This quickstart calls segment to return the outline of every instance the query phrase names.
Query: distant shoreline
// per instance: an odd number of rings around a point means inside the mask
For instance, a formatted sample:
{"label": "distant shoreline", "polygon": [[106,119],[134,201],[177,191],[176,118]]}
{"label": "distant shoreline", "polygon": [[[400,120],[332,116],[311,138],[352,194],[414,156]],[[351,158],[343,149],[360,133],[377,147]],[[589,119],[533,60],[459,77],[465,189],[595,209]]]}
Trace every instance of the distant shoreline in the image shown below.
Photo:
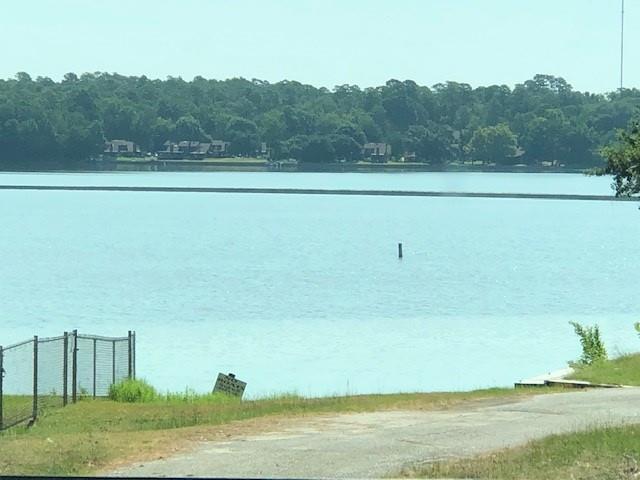
{"label": "distant shoreline", "polygon": [[431,165],[427,163],[411,162],[387,162],[383,163],[363,162],[323,163],[305,163],[269,162],[263,159],[235,158],[225,158],[221,159],[189,160],[143,160],[139,161],[123,160],[118,160],[111,162],[105,162],[104,167],[117,171],[262,171],[350,173],[357,172],[486,172],[513,173],[585,173],[589,168],[570,168],[546,166],[531,166],[464,164]]}
{"label": "distant shoreline", "polygon": [[391,162],[387,163],[317,163],[309,164],[269,163],[265,160],[242,158],[236,159],[186,160],[144,160],[88,161],[70,166],[53,162],[39,165],[13,165],[0,169],[0,173],[87,173],[110,172],[268,172],[343,173],[443,173],[447,172],[464,173],[475,172],[484,173],[535,173],[584,174],[589,172],[592,168],[572,168],[537,166],[484,165],[450,164],[444,167],[420,163]]}

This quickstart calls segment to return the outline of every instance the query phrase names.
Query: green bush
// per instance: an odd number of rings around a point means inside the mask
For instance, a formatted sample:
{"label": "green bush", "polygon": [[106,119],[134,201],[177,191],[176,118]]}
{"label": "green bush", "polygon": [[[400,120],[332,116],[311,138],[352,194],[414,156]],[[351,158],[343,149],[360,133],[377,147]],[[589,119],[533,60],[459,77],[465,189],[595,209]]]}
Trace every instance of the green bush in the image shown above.
{"label": "green bush", "polygon": [[144,380],[138,379],[127,379],[110,386],[109,393],[109,399],[119,402],[134,403],[144,403],[151,402],[157,398],[158,394],[154,387],[149,384]]}
{"label": "green bush", "polygon": [[590,365],[602,361],[607,360],[607,353],[597,325],[591,326],[593,327],[583,326],[576,322],[569,322],[574,328],[574,330],[580,339],[582,347],[582,355],[577,364],[586,365]]}

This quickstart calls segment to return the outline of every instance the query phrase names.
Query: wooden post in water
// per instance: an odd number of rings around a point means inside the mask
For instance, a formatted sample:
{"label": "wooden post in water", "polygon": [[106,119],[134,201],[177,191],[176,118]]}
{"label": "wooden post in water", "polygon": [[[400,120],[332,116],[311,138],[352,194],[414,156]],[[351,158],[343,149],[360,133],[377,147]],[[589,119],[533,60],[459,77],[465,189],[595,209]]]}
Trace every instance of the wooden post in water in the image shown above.
{"label": "wooden post in water", "polygon": [[403,258],[403,247],[402,243],[398,243],[398,258],[401,259]]}

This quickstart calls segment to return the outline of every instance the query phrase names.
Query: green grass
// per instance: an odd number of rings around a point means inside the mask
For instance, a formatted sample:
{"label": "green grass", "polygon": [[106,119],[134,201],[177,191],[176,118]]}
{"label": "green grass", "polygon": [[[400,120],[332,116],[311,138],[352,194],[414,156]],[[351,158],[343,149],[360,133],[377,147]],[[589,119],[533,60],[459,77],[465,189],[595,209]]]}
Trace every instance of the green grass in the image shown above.
{"label": "green grass", "polygon": [[109,389],[109,398],[114,401],[118,402],[135,403],[148,403],[158,399],[158,394],[154,387],[142,379],[126,379],[118,383],[112,384]]}
{"label": "green grass", "polygon": [[589,381],[595,383],[602,383],[640,386],[640,354],[629,354],[610,360],[599,362],[592,365],[574,367],[575,371],[569,378],[571,379]]}
{"label": "green grass", "polygon": [[23,420],[31,416],[33,409],[32,396],[25,396],[15,395],[11,396],[5,395],[3,398],[3,424],[8,425],[12,424],[16,421]]}
{"label": "green grass", "polygon": [[[205,164],[209,163],[213,164],[218,163],[231,164],[231,163],[240,165],[249,163],[252,164],[258,163],[262,164],[266,164],[267,160],[263,158],[251,157],[208,157],[201,159],[183,159],[185,160],[168,159],[165,161],[173,161],[177,162],[181,161],[187,163],[200,163]],[[158,159],[154,156],[148,157],[128,157],[118,156],[115,161],[122,162],[136,163],[154,161]]]}
{"label": "green grass", "polygon": [[140,162],[147,162],[155,159],[155,157],[151,156],[132,157],[118,156],[117,155],[116,160],[116,161],[121,162],[129,162],[133,163]]}
{"label": "green grass", "polygon": [[263,158],[251,157],[222,157],[220,158],[214,157],[210,158],[205,158],[204,161],[211,163],[235,163],[239,164],[252,163],[260,163],[265,164],[269,161]]}
{"label": "green grass", "polygon": [[224,431],[244,425],[235,422],[241,420],[260,419],[265,423],[277,418],[327,413],[356,412],[396,409],[443,409],[466,402],[488,399],[512,397],[542,393],[539,389],[531,390],[491,389],[471,392],[350,396],[321,398],[305,398],[295,395],[287,395],[246,402],[220,395],[198,395],[191,393],[157,395],[146,403],[124,403],[107,400],[84,399],[76,404],[46,411],[31,429],[22,427],[11,429],[0,435],[0,474],[66,475],[92,473],[127,459],[157,458],[160,452],[170,452],[179,445],[194,439],[212,438]]}
{"label": "green grass", "polygon": [[[201,405],[214,404],[218,406],[228,403],[233,404],[242,401],[237,397],[231,396],[220,393],[198,393],[193,390],[187,388],[182,392],[172,392],[160,393],[144,379],[126,379],[111,386],[109,390],[109,399],[116,402],[131,403],[153,403],[163,405],[198,404]],[[281,395],[276,398],[282,399],[290,395]]]}
{"label": "green grass", "polygon": [[3,395],[3,406],[4,412],[19,411],[32,408],[32,395]]}
{"label": "green grass", "polygon": [[402,472],[403,476],[429,478],[481,478],[504,479],[590,479],[597,480],[630,479],[640,477],[640,425],[619,427],[599,428],[584,432],[551,436],[524,446],[470,459],[465,459],[413,467]]}

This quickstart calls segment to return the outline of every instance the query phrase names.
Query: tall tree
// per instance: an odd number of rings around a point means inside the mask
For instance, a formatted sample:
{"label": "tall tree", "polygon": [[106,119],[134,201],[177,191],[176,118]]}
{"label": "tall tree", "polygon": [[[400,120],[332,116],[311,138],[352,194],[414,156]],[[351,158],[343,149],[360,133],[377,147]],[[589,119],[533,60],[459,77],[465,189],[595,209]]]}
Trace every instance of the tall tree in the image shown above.
{"label": "tall tree", "polygon": [[429,162],[432,165],[439,165],[453,158],[453,152],[452,145],[454,141],[453,133],[450,128],[428,121],[427,126],[417,125],[413,125],[409,127],[404,143],[407,150],[415,153],[418,159]]}
{"label": "tall tree", "polygon": [[475,130],[466,150],[472,160],[478,160],[484,163],[494,162],[503,164],[510,163],[516,154],[517,144],[517,138],[506,124],[502,123],[495,126],[481,127]]}
{"label": "tall tree", "polygon": [[617,144],[605,147],[602,152],[607,162],[603,173],[614,175],[614,183],[616,191],[616,196],[625,196],[640,193],[640,112],[635,119],[631,121],[630,125],[626,131],[621,131],[619,135],[619,140]]}

